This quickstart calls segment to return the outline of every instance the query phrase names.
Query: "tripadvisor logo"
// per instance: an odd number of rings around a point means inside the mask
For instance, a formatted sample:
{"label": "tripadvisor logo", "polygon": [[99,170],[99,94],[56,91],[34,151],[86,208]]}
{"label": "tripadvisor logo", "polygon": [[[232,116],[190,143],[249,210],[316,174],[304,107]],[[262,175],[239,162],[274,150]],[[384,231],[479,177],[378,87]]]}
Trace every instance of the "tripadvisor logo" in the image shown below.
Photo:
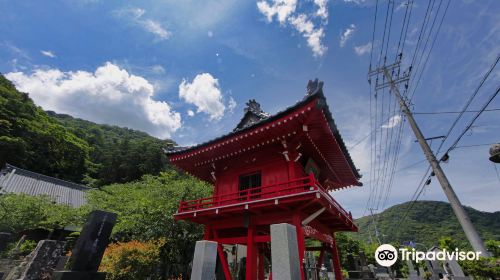
{"label": "tripadvisor logo", "polygon": [[[445,249],[436,251],[431,251],[425,252],[421,251],[417,251],[414,249],[400,248],[401,258],[404,261],[409,260],[416,261],[418,264],[420,261],[427,260],[431,261],[438,260],[442,261],[447,260],[478,260],[482,252],[477,252],[469,251],[467,252],[456,249],[454,251],[450,251]],[[383,244],[378,247],[375,252],[375,259],[378,264],[382,266],[389,267],[396,263],[398,256],[398,250],[393,246],[389,244]]]}
{"label": "tripadvisor logo", "polygon": [[396,263],[398,256],[396,248],[389,244],[383,244],[378,247],[375,252],[375,259],[378,264],[382,266],[389,267]]}

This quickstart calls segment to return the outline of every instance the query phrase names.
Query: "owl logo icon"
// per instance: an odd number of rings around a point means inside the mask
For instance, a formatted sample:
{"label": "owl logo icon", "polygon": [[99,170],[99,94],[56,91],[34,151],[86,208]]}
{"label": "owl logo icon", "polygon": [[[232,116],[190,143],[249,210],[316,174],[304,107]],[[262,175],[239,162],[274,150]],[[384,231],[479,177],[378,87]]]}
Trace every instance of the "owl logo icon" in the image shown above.
{"label": "owl logo icon", "polygon": [[396,248],[389,244],[384,244],[379,246],[375,252],[375,259],[379,265],[386,267],[389,267],[396,263],[398,257]]}

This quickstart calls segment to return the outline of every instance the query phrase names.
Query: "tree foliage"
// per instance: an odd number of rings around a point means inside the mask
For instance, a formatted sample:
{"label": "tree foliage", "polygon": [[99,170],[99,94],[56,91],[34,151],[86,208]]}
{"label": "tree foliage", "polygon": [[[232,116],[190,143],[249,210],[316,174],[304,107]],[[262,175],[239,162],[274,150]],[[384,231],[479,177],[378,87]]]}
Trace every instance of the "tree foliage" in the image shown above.
{"label": "tree foliage", "polygon": [[[439,245],[438,242],[442,236],[448,236],[455,242],[457,247],[469,250],[470,246],[461,227],[449,204],[450,203],[434,201],[417,201],[408,213],[406,218],[404,224],[399,225],[399,221],[409,205],[409,202],[393,206],[379,214],[375,215],[373,219],[369,216],[360,218],[356,221],[359,228],[359,233],[358,237],[368,243],[370,233],[374,235],[374,226],[371,222],[375,219],[377,222],[377,227],[380,234],[380,238],[383,243],[393,243],[400,244],[405,241],[413,241],[424,247],[428,248]],[[500,240],[500,211],[492,213],[479,211],[466,206],[466,210],[472,222],[483,239]]]}
{"label": "tree foliage", "polygon": [[175,221],[173,217],[178,208],[180,201],[209,196],[212,190],[210,186],[192,177],[171,170],[159,174],[158,176],[146,175],[140,180],[124,184],[114,184],[90,191],[88,197],[87,211],[94,209],[101,209],[117,213],[119,218],[113,230],[113,240],[124,242],[135,240],[142,241],[155,240],[164,238],[165,242],[161,249],[162,274],[174,276],[187,273],[189,261],[193,256],[195,241],[202,239],[202,226],[182,221]]}
{"label": "tree foliage", "polygon": [[85,182],[89,185],[100,186],[116,183],[123,183],[133,181],[139,179],[146,174],[151,174],[156,175],[168,168],[166,158],[162,149],[174,143],[170,140],[161,140],[150,136],[146,133],[126,128],[101,124],[96,124],[88,121],[75,118],[68,115],[59,114],[49,111],[48,114],[81,139],[87,142],[92,149],[89,156],[92,164],[89,166]]}
{"label": "tree foliage", "polygon": [[78,225],[82,223],[82,216],[78,209],[75,209],[68,206],[55,203],[45,196],[31,196],[23,194],[2,194],[0,197],[0,231],[18,233],[22,231],[40,229],[50,230],[63,227],[69,225]]}
{"label": "tree foliage", "polygon": [[160,265],[160,256],[161,248],[164,244],[164,240],[161,239],[156,241],[148,241],[142,242],[135,240],[127,242],[120,242],[112,244],[107,247],[102,260],[99,270],[107,273],[106,279],[113,280],[142,280],[159,279],[158,268]]}

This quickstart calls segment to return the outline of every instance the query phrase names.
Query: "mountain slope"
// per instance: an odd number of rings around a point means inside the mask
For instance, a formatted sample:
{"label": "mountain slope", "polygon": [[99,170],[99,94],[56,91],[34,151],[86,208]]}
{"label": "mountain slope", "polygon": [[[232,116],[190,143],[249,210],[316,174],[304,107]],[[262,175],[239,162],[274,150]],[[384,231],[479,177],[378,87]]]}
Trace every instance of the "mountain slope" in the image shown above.
{"label": "mountain slope", "polygon": [[[417,201],[409,212],[404,222],[397,228],[399,221],[411,202],[408,202],[393,206],[374,216],[380,234],[381,242],[386,243],[392,242],[399,243],[406,241],[412,241],[423,244],[426,248],[437,244],[440,238],[444,236],[450,236],[460,246],[464,248],[469,246],[464,233],[453,212],[449,203],[436,201]],[[484,240],[491,239],[500,240],[500,211],[492,213],[479,211],[467,206],[466,210],[472,222]],[[360,239],[365,241],[369,241],[369,229],[374,236],[374,228],[371,216],[366,216],[356,220],[360,231],[355,236]]]}
{"label": "mountain slope", "polygon": [[28,94],[19,92],[9,80],[0,75],[0,163],[2,167],[5,162],[40,173],[76,182],[80,182],[84,177],[88,162],[89,146],[85,141],[77,137],[49,116],[29,98]]}
{"label": "mountain slope", "polygon": [[168,168],[163,148],[173,144],[172,140],[161,140],[153,137],[144,132],[120,127],[102,124],[98,124],[66,115],[48,111],[47,113],[79,138],[84,139],[92,148],[89,155],[92,163],[88,171],[89,184],[99,186],[114,183],[122,183],[137,180],[145,174],[151,174],[155,175]]}

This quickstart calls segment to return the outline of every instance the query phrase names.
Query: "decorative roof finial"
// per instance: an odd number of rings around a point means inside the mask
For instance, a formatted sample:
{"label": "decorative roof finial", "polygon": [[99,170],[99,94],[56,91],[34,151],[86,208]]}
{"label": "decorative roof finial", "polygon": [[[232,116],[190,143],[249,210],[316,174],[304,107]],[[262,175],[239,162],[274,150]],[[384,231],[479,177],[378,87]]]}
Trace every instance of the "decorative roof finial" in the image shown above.
{"label": "decorative roof finial", "polygon": [[312,95],[318,93],[316,92],[322,91],[323,83],[324,82],[320,81],[316,78],[314,81],[310,80],[309,81],[307,85],[306,96]]}
{"label": "decorative roof finial", "polygon": [[261,108],[259,103],[254,99],[251,99],[246,103],[247,107],[243,110],[246,112],[250,111],[251,112],[257,115],[264,113]]}

